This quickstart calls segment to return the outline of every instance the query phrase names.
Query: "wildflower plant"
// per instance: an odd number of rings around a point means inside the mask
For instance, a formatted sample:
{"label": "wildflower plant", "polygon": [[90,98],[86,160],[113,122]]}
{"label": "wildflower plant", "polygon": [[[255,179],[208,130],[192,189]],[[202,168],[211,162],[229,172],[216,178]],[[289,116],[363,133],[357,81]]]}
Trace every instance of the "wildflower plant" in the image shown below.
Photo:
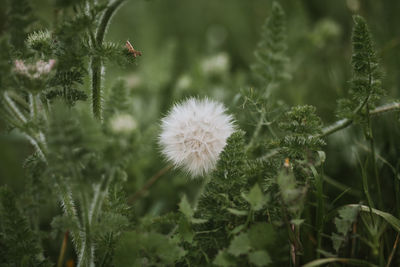
{"label": "wildflower plant", "polygon": [[[0,35],[0,115],[8,137],[27,141],[30,149],[20,151],[24,156],[24,180],[16,187],[12,177],[2,179],[0,191],[0,266],[258,266],[320,266],[324,265],[395,266],[399,264],[400,202],[399,164],[397,150],[383,142],[397,142],[396,129],[386,139],[374,124],[383,126],[387,113],[400,111],[400,104],[385,97],[380,59],[386,50],[375,50],[367,21],[359,15],[353,16],[352,51],[350,80],[335,112],[339,120],[329,125],[319,106],[302,100],[293,105],[284,97],[301,85],[294,74],[308,58],[297,55],[305,39],[315,43],[321,52],[326,44],[324,37],[336,38],[341,30],[337,24],[322,20],[322,28],[314,31],[311,38],[299,39],[286,25],[295,21],[300,27],[305,20],[277,2],[268,5],[268,17],[261,32],[261,38],[251,59],[232,56],[226,51],[216,51],[219,41],[210,46],[211,56],[195,56],[181,47],[181,43],[172,41],[156,54],[141,52],[140,42],[125,40],[113,42],[105,38],[111,23],[126,0],[93,0],[54,1],[54,21],[46,24],[34,14],[35,7],[25,0],[14,0],[7,3],[7,28]],[[346,162],[344,171],[337,174],[332,166],[345,159],[335,153],[350,153],[355,150],[355,163]],[[189,69],[184,68],[184,53],[192,55]],[[247,64],[245,70],[236,69],[239,62]],[[348,142],[332,149],[332,142]],[[140,75],[141,83],[129,84]],[[144,3],[134,3],[140,12]],[[150,45],[155,41],[146,33]],[[398,119],[390,122],[394,129]],[[114,81],[115,71],[121,77]]]}
{"label": "wildflower plant", "polygon": [[175,105],[171,111],[162,121],[162,130],[159,140],[163,154],[177,166],[181,166],[193,176],[202,175],[212,170],[215,166],[224,147],[225,147],[227,138],[233,133],[234,129],[232,116],[226,114],[226,109],[222,104],[206,99],[201,100],[194,98],[190,98],[183,102]]}

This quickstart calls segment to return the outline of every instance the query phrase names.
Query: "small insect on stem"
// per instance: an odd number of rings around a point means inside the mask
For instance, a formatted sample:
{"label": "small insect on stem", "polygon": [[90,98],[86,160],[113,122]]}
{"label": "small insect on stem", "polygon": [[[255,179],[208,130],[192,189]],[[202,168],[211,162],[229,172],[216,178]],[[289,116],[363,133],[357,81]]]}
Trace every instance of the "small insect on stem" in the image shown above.
{"label": "small insect on stem", "polygon": [[289,158],[285,158],[284,165],[285,168],[289,168],[290,166],[290,162]]}
{"label": "small insect on stem", "polygon": [[135,50],[132,45],[129,41],[126,41],[126,48],[128,49],[129,53],[131,53],[135,59],[137,56],[141,56],[142,54],[142,52]]}

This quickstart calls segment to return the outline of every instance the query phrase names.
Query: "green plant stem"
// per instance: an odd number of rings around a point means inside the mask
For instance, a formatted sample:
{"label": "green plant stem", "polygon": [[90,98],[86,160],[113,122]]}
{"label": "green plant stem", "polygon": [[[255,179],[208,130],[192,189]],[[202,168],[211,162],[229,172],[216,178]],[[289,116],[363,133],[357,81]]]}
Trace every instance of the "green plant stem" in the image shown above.
{"label": "green plant stem", "polygon": [[37,95],[35,94],[31,94],[30,92],[29,96],[30,106],[30,111],[31,119],[36,120],[38,115],[38,106]]}
{"label": "green plant stem", "polygon": [[373,264],[366,261],[357,259],[345,258],[327,258],[323,259],[317,259],[302,266],[304,267],[308,267],[325,266],[329,263],[339,262],[345,264],[345,265],[362,266],[366,267],[367,266],[372,267],[376,267],[378,266]]}
{"label": "green plant stem", "polygon": [[12,100],[8,94],[8,92],[4,92],[3,96],[5,101],[4,101],[10,111],[14,116],[14,117],[18,119],[22,125],[26,123],[27,121],[27,120],[23,114],[18,108],[14,101]]}
{"label": "green plant stem", "polygon": [[[23,127],[28,121],[27,119],[7,92],[3,92],[3,97],[5,101],[3,102],[5,105],[8,112],[12,113],[13,118],[9,118],[8,121],[12,123],[16,127],[20,130],[31,143],[33,145],[37,152],[44,162],[47,162],[45,154],[46,148],[44,142],[40,138],[41,133],[36,133],[29,130],[24,129]],[[32,103],[30,109],[32,114],[35,114],[35,110],[37,105],[36,101],[34,101],[34,95],[31,98]],[[12,119],[14,118],[18,121]],[[39,138],[37,138],[38,136],[39,134]]]}
{"label": "green plant stem", "polygon": [[[316,136],[323,138],[321,137],[326,137],[336,132],[349,126],[353,123],[353,120],[349,119],[342,119],[322,129],[322,133]],[[370,115],[373,116],[377,116],[387,112],[400,111],[400,102],[392,102],[394,103],[385,104],[376,108],[371,111],[370,110]],[[274,150],[267,154],[257,159],[260,160],[264,160],[268,158],[272,157],[279,153],[279,149],[275,150]],[[251,146],[251,140],[247,147]]]}
{"label": "green plant stem", "polygon": [[106,176],[102,178],[101,182],[97,186],[99,187],[98,188],[95,192],[92,203],[91,204],[89,215],[89,220],[90,224],[94,219],[96,219],[98,214],[101,209],[102,204],[107,195],[109,187],[110,184],[113,179],[115,173],[115,169],[113,168],[110,173],[110,175],[106,175]]}
{"label": "green plant stem", "polygon": [[94,266],[94,259],[92,258],[93,254],[94,247],[93,247],[91,234],[90,227],[91,227],[90,223],[90,219],[88,202],[86,196],[83,191],[82,193],[81,191],[81,208],[84,228],[84,232],[83,234],[84,238],[83,243],[81,247],[81,251],[79,253],[78,262],[78,266],[81,266],[90,267]]}
{"label": "green plant stem", "polygon": [[26,110],[29,110],[29,106],[27,102],[26,102],[24,98],[23,98],[15,92],[13,91],[7,91],[8,96],[12,98],[12,100],[19,104],[21,106]]}
{"label": "green plant stem", "polygon": [[335,188],[343,192],[345,192],[358,198],[362,197],[362,192],[359,191],[337,181],[337,180],[326,175],[323,175],[323,181]]}
{"label": "green plant stem", "polygon": [[[349,126],[353,123],[353,120],[349,119],[342,119],[324,128],[323,127],[322,133],[318,136],[323,137],[324,137],[334,133]],[[394,102],[392,103],[383,105],[376,108],[370,111],[370,115],[373,116],[380,115],[383,113],[390,112],[398,110],[400,110],[400,102]]]}
{"label": "green plant stem", "polygon": [[45,153],[46,149],[45,144],[36,138],[35,138],[33,133],[31,133],[28,131],[29,132],[24,132],[25,137],[29,140],[36,150],[36,151],[41,158],[46,164],[47,162],[47,161]]}
{"label": "green plant stem", "polygon": [[399,159],[396,165],[395,172],[396,170],[395,179],[394,188],[396,200],[396,204],[397,216],[400,217],[400,182],[399,175],[398,171],[400,163],[400,161]]}
{"label": "green plant stem", "polygon": [[126,0],[115,0],[110,3],[101,18],[101,20],[96,32],[96,41],[98,45],[101,45],[104,39],[105,33],[109,24],[110,21],[115,12]]}
{"label": "green plant stem", "polygon": [[374,203],[373,205],[372,199],[369,193],[369,187],[368,183],[367,174],[365,173],[365,169],[362,164],[360,159],[357,157],[361,168],[362,176],[362,180],[364,192],[367,198],[368,205],[370,210],[371,220],[373,224],[375,224],[374,221],[372,213],[372,209],[374,208]]}
{"label": "green plant stem", "polygon": [[324,210],[323,189],[323,181],[322,177],[324,177],[318,173],[314,166],[310,166],[313,174],[316,181],[317,204],[316,217],[317,239],[317,258],[320,258],[320,254],[322,237],[321,234],[323,233],[324,217]]}
{"label": "green plant stem", "polygon": [[[101,86],[102,66],[102,59],[98,56],[93,56],[91,61],[92,89],[92,109],[94,117],[102,121],[102,90]],[[108,5],[101,18],[98,27],[97,27],[95,39],[93,45],[96,47],[101,47],[104,40],[105,34],[112,17],[117,9],[127,0],[115,0]]]}
{"label": "green plant stem", "polygon": [[254,131],[252,136],[248,144],[245,148],[246,152],[247,151],[253,146],[255,141],[259,134],[261,130],[265,119],[266,113],[265,109],[262,109],[259,120]]}
{"label": "green plant stem", "polygon": [[93,57],[91,62],[92,86],[92,110],[94,117],[100,120],[102,120],[102,98],[101,77],[102,79],[101,74],[102,63],[100,58],[96,56],[94,57]]}
{"label": "green plant stem", "polygon": [[[81,228],[79,220],[77,216],[77,212],[75,206],[70,190],[66,186],[62,185],[61,181],[57,181],[58,186],[60,193],[62,205],[65,214],[76,224],[78,229],[80,228]],[[81,236],[79,232],[79,230],[75,229],[71,229],[72,238],[75,248],[76,252],[79,252],[81,248],[82,243]]]}
{"label": "green plant stem", "polygon": [[112,249],[113,237],[113,232],[112,232],[107,235],[107,242],[108,240],[107,246],[108,244],[107,248],[107,252],[104,255],[101,261],[100,266],[101,267],[106,266],[107,260],[110,255],[111,254],[113,254],[109,251]]}
{"label": "green plant stem", "polygon": [[366,113],[367,119],[367,130],[366,137],[369,142],[371,151],[372,163],[374,170],[375,178],[378,194],[378,199],[379,206],[377,207],[381,208],[383,207],[382,194],[381,187],[379,179],[378,168],[376,162],[375,150],[374,145],[374,140],[371,123],[370,116],[370,111],[368,103],[366,106],[367,114]]}

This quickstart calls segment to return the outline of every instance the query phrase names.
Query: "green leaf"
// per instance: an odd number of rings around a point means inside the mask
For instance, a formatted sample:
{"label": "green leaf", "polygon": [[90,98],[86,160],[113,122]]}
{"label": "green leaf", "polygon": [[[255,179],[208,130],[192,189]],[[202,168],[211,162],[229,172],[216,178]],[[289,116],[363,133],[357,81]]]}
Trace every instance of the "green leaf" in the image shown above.
{"label": "green leaf", "polygon": [[249,261],[259,267],[268,265],[271,261],[269,254],[265,251],[261,250],[259,251],[255,251],[250,253],[249,256]]}
{"label": "green leaf", "polygon": [[236,234],[240,232],[247,227],[245,226],[247,225],[243,224],[241,225],[240,225],[234,228],[231,232],[231,234],[235,235]]}
{"label": "green leaf", "polygon": [[180,212],[181,212],[189,219],[191,219],[193,216],[194,212],[189,203],[185,194],[182,198],[180,203],[179,204],[179,208]]}
{"label": "green leaf", "polygon": [[248,214],[248,212],[244,210],[239,210],[231,208],[227,208],[227,209],[230,213],[235,215],[238,216],[247,216]]}
{"label": "green leaf", "polygon": [[182,238],[185,242],[192,243],[194,235],[195,235],[192,228],[190,224],[186,218],[181,217],[180,221],[179,219],[178,230]]}
{"label": "green leaf", "polygon": [[251,227],[248,232],[248,236],[252,247],[259,250],[266,249],[272,245],[276,244],[276,234],[274,230],[272,225],[267,223],[261,222],[260,222],[251,226]]}
{"label": "green leaf", "polygon": [[346,239],[347,234],[350,230],[351,226],[356,219],[359,211],[359,206],[357,205],[353,207],[347,206],[341,207],[338,211],[338,215],[334,220],[337,229],[339,234],[333,233],[332,234],[332,240],[334,248],[337,252],[338,252],[343,243]]}
{"label": "green leaf", "polygon": [[121,267],[142,266],[138,263],[145,260],[149,263],[150,266],[162,264],[164,266],[173,264],[185,255],[186,251],[177,244],[177,240],[169,238],[168,236],[153,232],[147,232],[133,231],[125,233],[119,241],[115,251],[114,264]]}
{"label": "green leaf", "polygon": [[342,245],[345,241],[346,240],[344,236],[342,235],[336,234],[338,233],[332,233],[331,238],[333,244],[333,248],[334,248],[336,252],[338,252]]}
{"label": "green leaf", "polygon": [[41,240],[39,235],[31,229],[28,219],[21,213],[16,204],[16,195],[7,187],[5,186],[0,188],[0,255],[2,266],[51,266],[48,261],[43,258],[39,258],[38,255],[42,255],[42,248],[40,242]]}
{"label": "green leaf", "polygon": [[351,206],[345,206],[338,210],[338,216],[339,217],[335,218],[335,223],[339,233],[340,233],[344,235],[349,231],[351,225],[355,220],[358,214],[359,208],[359,206],[349,207]]}
{"label": "green leaf", "polygon": [[250,251],[251,247],[250,246],[250,241],[248,236],[247,233],[242,233],[234,238],[231,243],[228,249],[228,252],[233,255],[235,256],[239,256],[240,255],[245,254]]}
{"label": "green leaf", "polygon": [[248,194],[246,195],[243,194],[243,198],[249,203],[253,210],[257,211],[261,209],[264,205],[266,201],[265,202],[265,198],[258,184],[255,184]]}
{"label": "green leaf", "polygon": [[346,205],[346,207],[350,207],[354,208],[358,207],[363,212],[372,212],[372,213],[381,217],[393,227],[396,231],[400,233],[400,220],[392,215],[388,213],[363,205],[353,204],[349,204],[351,205]]}
{"label": "green leaf", "polygon": [[230,255],[225,251],[219,251],[215,259],[214,258],[213,264],[218,265],[216,266],[228,267],[232,266],[234,264],[233,260],[232,260]]}
{"label": "green leaf", "polygon": [[199,224],[207,222],[207,220],[198,218],[193,218],[194,212],[187,199],[186,195],[185,194],[182,198],[180,203],[179,204],[179,209],[191,223],[195,224]]}

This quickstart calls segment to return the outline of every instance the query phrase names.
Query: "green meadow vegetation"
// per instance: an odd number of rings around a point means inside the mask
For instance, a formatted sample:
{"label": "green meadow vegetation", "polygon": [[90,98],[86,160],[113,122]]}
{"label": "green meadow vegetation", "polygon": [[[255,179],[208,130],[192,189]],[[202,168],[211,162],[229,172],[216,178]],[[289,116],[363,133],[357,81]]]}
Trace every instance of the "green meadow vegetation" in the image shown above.
{"label": "green meadow vegetation", "polygon": [[399,238],[400,232],[400,27],[400,2],[393,0],[341,0],[329,1],[307,0],[218,0],[1,0],[0,8],[0,266],[115,267],[148,266],[220,266],[224,267],[301,266],[400,266]]}

